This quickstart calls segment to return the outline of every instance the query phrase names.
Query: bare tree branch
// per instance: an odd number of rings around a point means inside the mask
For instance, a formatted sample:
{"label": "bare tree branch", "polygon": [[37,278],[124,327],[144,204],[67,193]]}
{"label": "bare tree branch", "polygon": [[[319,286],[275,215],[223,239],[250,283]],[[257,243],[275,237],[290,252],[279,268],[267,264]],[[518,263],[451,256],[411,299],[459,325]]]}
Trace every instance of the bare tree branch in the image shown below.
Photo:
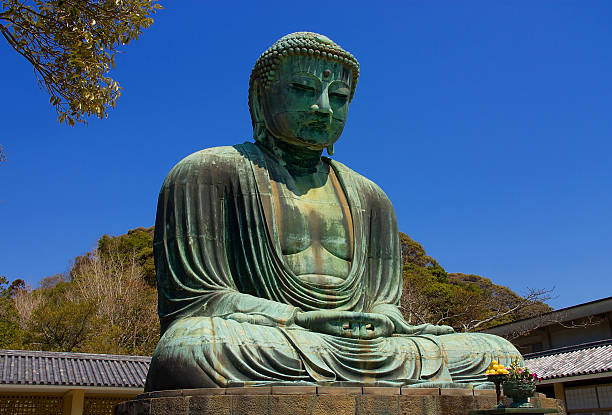
{"label": "bare tree branch", "polygon": [[529,324],[521,325],[519,324],[515,329],[508,333],[503,335],[506,339],[511,340],[524,336],[542,327],[556,325],[569,329],[579,329],[599,325],[606,319],[591,315],[577,320],[573,320],[569,317],[567,312],[562,312],[554,311],[552,312],[536,316],[529,320]]}
{"label": "bare tree branch", "polygon": [[523,299],[513,306],[505,308],[499,308],[490,316],[484,319],[478,320],[472,320],[464,327],[466,327],[465,331],[472,331],[483,325],[492,321],[497,320],[517,311],[525,308],[531,305],[535,302],[545,302],[549,300],[554,289],[528,289],[528,294],[522,298]]}

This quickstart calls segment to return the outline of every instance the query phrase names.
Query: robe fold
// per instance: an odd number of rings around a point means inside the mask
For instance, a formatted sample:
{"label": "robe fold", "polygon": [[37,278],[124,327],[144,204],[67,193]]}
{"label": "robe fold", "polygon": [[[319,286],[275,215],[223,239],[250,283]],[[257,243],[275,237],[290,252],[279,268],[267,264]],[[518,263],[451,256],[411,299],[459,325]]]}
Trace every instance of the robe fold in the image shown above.
{"label": "robe fold", "polygon": [[467,334],[409,336],[398,332],[391,337],[368,340],[348,339],[309,331],[292,324],[297,311],[335,310],[385,314],[395,323],[404,320],[398,307],[401,291],[401,250],[395,214],[390,201],[378,186],[338,162],[325,159],[335,171],[349,205],[353,226],[353,257],[348,278],[336,285],[320,285],[300,280],[284,263],[275,215],[274,197],[264,154],[257,144],[245,143],[240,145],[202,150],[187,157],[174,167],[164,182],[159,197],[154,240],[154,255],[158,281],[159,311],[162,337],[154,354],[147,379],[146,390],[225,386],[238,383],[351,381],[408,384],[423,382],[484,381],[484,370],[492,358],[504,363],[521,355],[508,342],[495,336]]}

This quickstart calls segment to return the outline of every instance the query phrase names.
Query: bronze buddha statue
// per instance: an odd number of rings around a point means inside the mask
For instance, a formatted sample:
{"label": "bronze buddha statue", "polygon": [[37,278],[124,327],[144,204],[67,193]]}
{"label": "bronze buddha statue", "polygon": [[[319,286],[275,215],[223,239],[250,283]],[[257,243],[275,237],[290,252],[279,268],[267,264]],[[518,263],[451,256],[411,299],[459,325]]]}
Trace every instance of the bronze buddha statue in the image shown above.
{"label": "bronze buddha statue", "polygon": [[486,388],[485,370],[493,359],[505,365],[521,355],[509,342],[488,334],[454,333],[450,326],[408,325],[398,308],[402,285],[400,244],[394,209],[383,191],[375,184],[337,161],[321,156],[324,149],[331,153],[342,132],[360,71],[356,58],[323,35],[300,31],[281,38],[257,60],[250,79],[249,100],[255,142],[202,150],[183,159],[168,175],[159,195],[154,244],[162,337],[153,356],[146,384],[146,391],[169,389],[281,383],[324,383],[346,381],[368,384],[428,386],[452,383]]}

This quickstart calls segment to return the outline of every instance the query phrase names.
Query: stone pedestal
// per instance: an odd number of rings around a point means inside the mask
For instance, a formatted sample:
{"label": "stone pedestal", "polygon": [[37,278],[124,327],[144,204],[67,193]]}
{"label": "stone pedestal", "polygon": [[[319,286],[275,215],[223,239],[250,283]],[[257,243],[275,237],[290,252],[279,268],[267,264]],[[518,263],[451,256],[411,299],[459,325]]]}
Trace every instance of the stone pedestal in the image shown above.
{"label": "stone pedestal", "polygon": [[495,408],[497,409],[483,410],[471,411],[469,415],[490,415],[513,414],[534,415],[558,413],[558,409],[544,408]]}
{"label": "stone pedestal", "polygon": [[[495,392],[487,390],[422,388],[407,388],[352,386],[343,387],[335,386],[269,386],[263,387],[211,388],[152,392],[143,394],[130,401],[116,405],[114,415],[278,415],[451,415],[467,415],[479,410],[494,409],[496,402]],[[536,405],[556,409],[551,413],[566,414],[554,399],[545,398],[541,395],[535,398]]]}

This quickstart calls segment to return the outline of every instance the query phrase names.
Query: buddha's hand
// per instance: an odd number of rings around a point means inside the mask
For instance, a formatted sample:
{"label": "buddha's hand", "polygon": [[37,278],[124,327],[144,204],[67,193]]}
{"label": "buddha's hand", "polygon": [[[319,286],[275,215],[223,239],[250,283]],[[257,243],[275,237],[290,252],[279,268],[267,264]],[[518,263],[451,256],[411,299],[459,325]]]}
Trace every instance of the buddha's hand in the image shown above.
{"label": "buddha's hand", "polygon": [[433,335],[441,335],[454,333],[454,329],[452,327],[445,325],[441,325],[423,324],[414,326],[409,324],[405,322],[396,322],[395,325],[396,329],[396,333],[400,334],[417,335],[422,335],[426,334]]}
{"label": "buddha's hand", "polygon": [[312,331],[342,337],[364,339],[371,339],[381,337],[389,337],[393,333],[395,328],[393,323],[390,318],[382,314],[327,310],[322,310],[318,311],[300,312],[295,316],[295,324]]}

